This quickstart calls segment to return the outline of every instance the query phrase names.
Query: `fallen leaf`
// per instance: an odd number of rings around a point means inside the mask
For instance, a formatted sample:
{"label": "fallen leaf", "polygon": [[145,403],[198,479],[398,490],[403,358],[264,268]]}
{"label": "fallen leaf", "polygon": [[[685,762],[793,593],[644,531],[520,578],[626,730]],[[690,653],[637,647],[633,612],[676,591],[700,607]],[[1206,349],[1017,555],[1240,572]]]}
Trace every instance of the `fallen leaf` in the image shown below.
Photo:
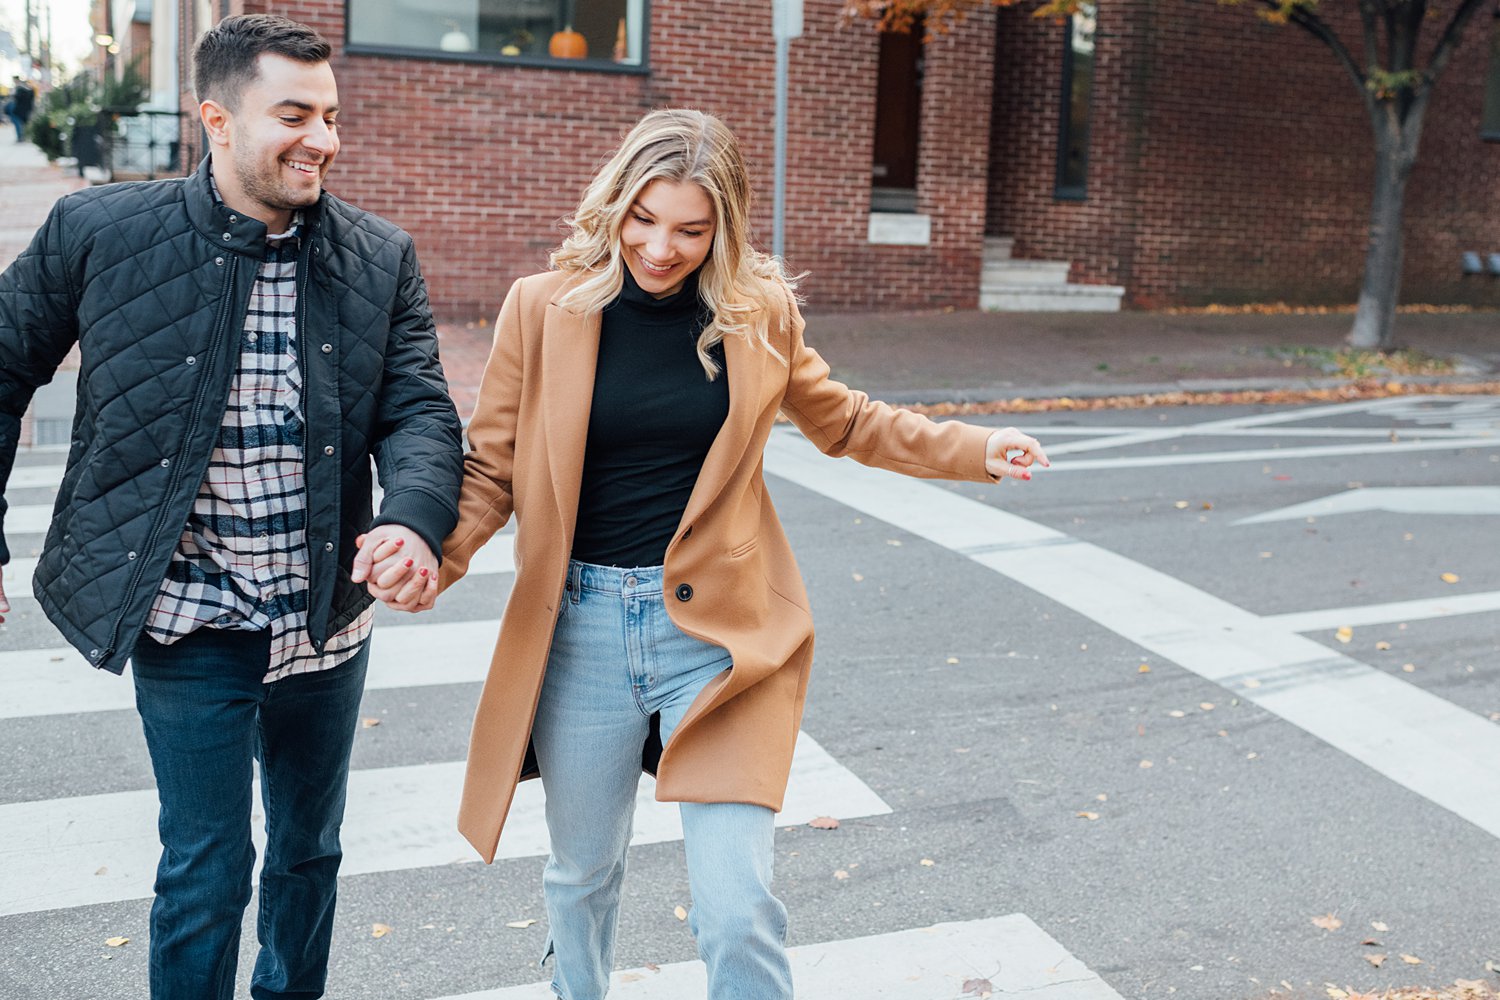
{"label": "fallen leaf", "polygon": [[1371,925],[1374,930],[1384,933],[1389,931],[1389,926],[1383,922],[1379,921],[1373,921]]}
{"label": "fallen leaf", "polygon": [[685,921],[688,915],[688,911],[680,904],[674,907],[674,914],[679,921]]}
{"label": "fallen leaf", "polygon": [[619,982],[631,982],[642,981],[645,977],[638,973],[630,972],[618,972],[615,976]]}
{"label": "fallen leaf", "polygon": [[949,656],[946,660],[946,663],[950,665],[954,665],[960,662],[958,658]]}
{"label": "fallen leaf", "polygon": [[893,539],[887,539],[885,544],[895,547],[901,547],[903,543],[899,540]]}
{"label": "fallen leaf", "polygon": [[989,979],[966,979],[962,986],[962,994],[981,997],[990,997],[993,993],[995,988]]}
{"label": "fallen leaf", "polygon": [[539,922],[534,918],[525,919],[506,923],[506,927],[517,929],[525,929]]}
{"label": "fallen leaf", "polygon": [[1138,666],[1138,673],[1145,674],[1151,672],[1151,667],[1147,664],[1143,663]]}
{"label": "fallen leaf", "polygon": [[130,938],[122,936],[110,937],[105,942],[106,946],[113,948],[121,947],[128,943]]}
{"label": "fallen leaf", "polygon": [[1361,941],[1361,945],[1366,946],[1380,946],[1381,942],[1372,938],[1368,938]]}
{"label": "fallen leaf", "polygon": [[1387,641],[1381,641],[1376,642],[1376,649],[1382,651],[1391,649],[1391,644]]}
{"label": "fallen leaf", "polygon": [[1402,670],[1405,672],[1410,673],[1414,672],[1416,668],[1414,664],[1407,663],[1402,665]]}
{"label": "fallen leaf", "polygon": [[1446,583],[1453,584],[1459,582],[1460,578],[1458,575],[1450,572],[1446,572],[1440,575],[1441,580]]}
{"label": "fallen leaf", "polygon": [[386,936],[391,932],[391,928],[387,925],[380,923],[375,923],[372,927],[372,937],[377,939]]}
{"label": "fallen leaf", "polygon": [[1142,760],[1138,766],[1143,769],[1148,769],[1154,766],[1153,762],[1150,760]]}
{"label": "fallen leaf", "polygon": [[1388,957],[1386,954],[1370,954],[1361,956],[1373,966],[1377,968],[1381,967]]}
{"label": "fallen leaf", "polygon": [[381,720],[377,718],[366,717],[361,719],[362,728],[368,729],[377,726],[381,725]]}
{"label": "fallen leaf", "polygon": [[1419,957],[1403,953],[1400,956],[1403,962],[1412,965],[1419,965],[1424,963]]}
{"label": "fallen leaf", "polygon": [[1189,502],[1185,500],[1179,500],[1174,503],[1174,507],[1177,509],[1185,509],[1189,506]]}
{"label": "fallen leaf", "polygon": [[927,867],[933,867],[936,863],[931,859],[923,858],[920,862],[921,865]]}
{"label": "fallen leaf", "polygon": [[1353,631],[1351,627],[1347,626],[1342,626],[1336,631],[1335,635],[1338,641],[1346,644],[1352,641]]}
{"label": "fallen leaf", "polygon": [[1331,913],[1323,916],[1312,918],[1312,923],[1318,927],[1328,931],[1335,931],[1343,926],[1343,921]]}
{"label": "fallen leaf", "polygon": [[1099,814],[1094,812],[1084,811],[1080,811],[1075,814],[1077,817],[1092,821],[1099,819]]}
{"label": "fallen leaf", "polygon": [[834,872],[834,878],[837,880],[847,880],[850,876],[848,871],[840,869]]}
{"label": "fallen leaf", "polygon": [[1493,995],[1488,983],[1482,980],[1473,980],[1457,979],[1453,985],[1459,990],[1475,993],[1482,997],[1485,997]]}
{"label": "fallen leaf", "polygon": [[1180,710],[1173,710],[1168,713],[1170,717],[1177,718],[1184,718],[1186,713]]}
{"label": "fallen leaf", "polygon": [[831,830],[839,828],[839,821],[833,817],[825,816],[820,816],[809,821],[808,826],[817,829]]}
{"label": "fallen leaf", "polygon": [[1096,796],[1097,801],[1104,802],[1108,800],[1108,796],[1104,793],[1101,793]]}
{"label": "fallen leaf", "polygon": [[107,874],[108,870],[107,866],[102,866],[94,872],[95,876],[102,876]]}
{"label": "fallen leaf", "polygon": [[1345,991],[1336,987],[1331,986],[1326,988],[1327,995],[1334,1000],[1349,1000],[1349,994]]}
{"label": "fallen leaf", "polygon": [[1264,559],[1268,559],[1273,557],[1273,553],[1270,551],[1259,551],[1259,558]]}
{"label": "fallen leaf", "polygon": [[1215,704],[1210,702],[1202,702],[1199,706],[1200,710],[1205,711],[1211,711],[1215,708]]}
{"label": "fallen leaf", "polygon": [[1203,502],[1201,505],[1201,509],[1206,510],[1212,510],[1214,505],[1210,502]]}
{"label": "fallen leaf", "polygon": [[852,575],[852,579],[856,582],[861,582],[865,579],[863,575],[855,571]]}
{"label": "fallen leaf", "polygon": [[660,972],[660,966],[653,962],[648,962],[643,966],[647,971],[654,972]]}
{"label": "fallen leaf", "polygon": [[1261,682],[1257,679],[1251,678],[1243,681],[1243,686],[1248,689],[1255,689],[1261,687]]}

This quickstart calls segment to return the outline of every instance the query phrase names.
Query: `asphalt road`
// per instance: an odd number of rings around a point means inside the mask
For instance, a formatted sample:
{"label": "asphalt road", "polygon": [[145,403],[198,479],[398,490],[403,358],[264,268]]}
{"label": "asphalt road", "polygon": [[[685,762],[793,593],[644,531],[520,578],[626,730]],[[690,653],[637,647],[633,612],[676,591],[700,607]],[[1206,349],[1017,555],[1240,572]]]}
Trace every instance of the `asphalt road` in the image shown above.
{"label": "asphalt road", "polygon": [[[776,864],[804,995],[950,999],[981,980],[1042,999],[1178,997],[1205,1000],[1325,995],[1325,983],[1369,989],[1483,978],[1500,953],[1500,400],[1400,398],[1323,407],[1173,409],[1040,415],[1021,424],[1048,444],[1056,467],[1023,487],[914,482],[816,456],[791,430],[778,430],[767,458],[770,489],[799,555],[819,626],[817,663]],[[421,619],[383,613],[375,649],[386,670],[367,694],[356,749],[330,998],[547,997],[545,989],[503,991],[542,980],[541,853],[523,822],[511,853],[485,868],[450,839],[454,786],[489,637],[509,587],[502,542],[492,572],[470,578]],[[145,998],[153,785],[126,679],[92,675],[23,596],[0,634],[0,997],[80,1000]],[[626,886],[615,996],[688,996],[665,986],[695,951],[675,908],[691,902],[669,807],[643,811]],[[9,521],[44,520],[61,454],[39,450],[20,459]],[[11,531],[17,558],[33,553],[42,536]],[[241,965],[242,994],[253,954],[253,915]],[[909,933],[939,924],[966,941]],[[836,831],[806,826],[818,814],[840,818]]]}

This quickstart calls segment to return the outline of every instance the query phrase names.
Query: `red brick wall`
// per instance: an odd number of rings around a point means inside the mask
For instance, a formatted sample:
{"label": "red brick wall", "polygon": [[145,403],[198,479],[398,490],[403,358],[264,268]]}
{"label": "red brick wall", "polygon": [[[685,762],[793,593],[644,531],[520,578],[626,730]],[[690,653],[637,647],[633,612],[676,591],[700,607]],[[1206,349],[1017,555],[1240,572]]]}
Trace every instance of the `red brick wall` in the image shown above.
{"label": "red brick wall", "polygon": [[[336,43],[334,66],[344,104],[343,150],[329,177],[329,190],[404,226],[416,239],[436,310],[447,320],[492,317],[512,279],[543,268],[562,234],[557,222],[570,211],[594,170],[638,116],[654,107],[685,104],[718,114],[739,134],[756,182],[755,237],[768,249],[771,237],[774,70],[770,4],[754,0],[672,0],[650,4],[649,75],[628,75],[345,54],[342,0],[244,0],[243,9],[275,12],[312,24]],[[929,247],[870,246],[867,241],[878,38],[868,25],[839,25],[840,0],[806,0],[804,37],[792,43],[786,260],[793,269],[810,271],[802,287],[812,311],[976,305],[987,171],[993,15],[981,12],[928,49],[918,209],[933,216],[933,240]]]}
{"label": "red brick wall", "polygon": [[[1353,303],[1362,271],[1374,155],[1370,127],[1353,85],[1324,46],[1295,27],[1278,28],[1257,21],[1247,8],[1223,8],[1211,0],[1188,0],[1189,9],[1170,8],[1145,0],[1107,0],[1100,9],[1088,200],[1059,202],[1053,196],[1063,28],[1013,9],[999,14],[988,232],[1016,236],[1016,256],[1072,260],[1074,280],[1123,284],[1135,306],[1279,300],[1307,303]],[[1460,275],[1460,251],[1500,252],[1500,144],[1479,139],[1480,106],[1492,18],[1478,17],[1436,91],[1408,195],[1404,300],[1500,305],[1500,280]]]}

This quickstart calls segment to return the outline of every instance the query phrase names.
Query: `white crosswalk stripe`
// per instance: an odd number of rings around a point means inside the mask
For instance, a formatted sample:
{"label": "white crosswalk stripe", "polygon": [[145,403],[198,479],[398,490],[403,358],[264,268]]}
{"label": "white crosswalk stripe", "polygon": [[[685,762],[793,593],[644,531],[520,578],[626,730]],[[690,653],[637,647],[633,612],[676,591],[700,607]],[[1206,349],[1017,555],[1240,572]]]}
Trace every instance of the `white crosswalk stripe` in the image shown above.
{"label": "white crosswalk stripe", "polygon": [[[935,926],[788,949],[797,995],[814,998],[857,997],[861,1000],[933,1000],[963,996],[1025,996],[1031,1000],[1120,1000],[1120,995],[1023,914]],[[614,972],[608,995],[617,1000],[702,1000],[707,988],[704,966],[698,962],[681,963]],[[546,983],[446,997],[440,1000],[555,1000]]]}

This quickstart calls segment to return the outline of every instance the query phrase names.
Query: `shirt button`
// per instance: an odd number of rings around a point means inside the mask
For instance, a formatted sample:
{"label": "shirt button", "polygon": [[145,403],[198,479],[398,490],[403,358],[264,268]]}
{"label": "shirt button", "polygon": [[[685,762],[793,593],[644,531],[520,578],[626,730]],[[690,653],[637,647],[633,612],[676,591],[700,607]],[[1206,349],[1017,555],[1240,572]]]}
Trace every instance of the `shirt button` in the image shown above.
{"label": "shirt button", "polygon": [[683,583],[678,586],[675,591],[675,595],[678,600],[682,602],[690,601],[693,595],[693,589],[688,583]]}
{"label": "shirt button", "polygon": [[258,334],[254,332],[248,333],[246,338],[249,343],[255,343],[258,339]]}
{"label": "shirt button", "polygon": [[326,343],[321,346],[321,351],[325,354],[330,354],[332,350],[331,344]]}
{"label": "shirt button", "polygon": [[324,447],[324,454],[328,456],[334,455],[335,451],[333,446],[329,445]]}

